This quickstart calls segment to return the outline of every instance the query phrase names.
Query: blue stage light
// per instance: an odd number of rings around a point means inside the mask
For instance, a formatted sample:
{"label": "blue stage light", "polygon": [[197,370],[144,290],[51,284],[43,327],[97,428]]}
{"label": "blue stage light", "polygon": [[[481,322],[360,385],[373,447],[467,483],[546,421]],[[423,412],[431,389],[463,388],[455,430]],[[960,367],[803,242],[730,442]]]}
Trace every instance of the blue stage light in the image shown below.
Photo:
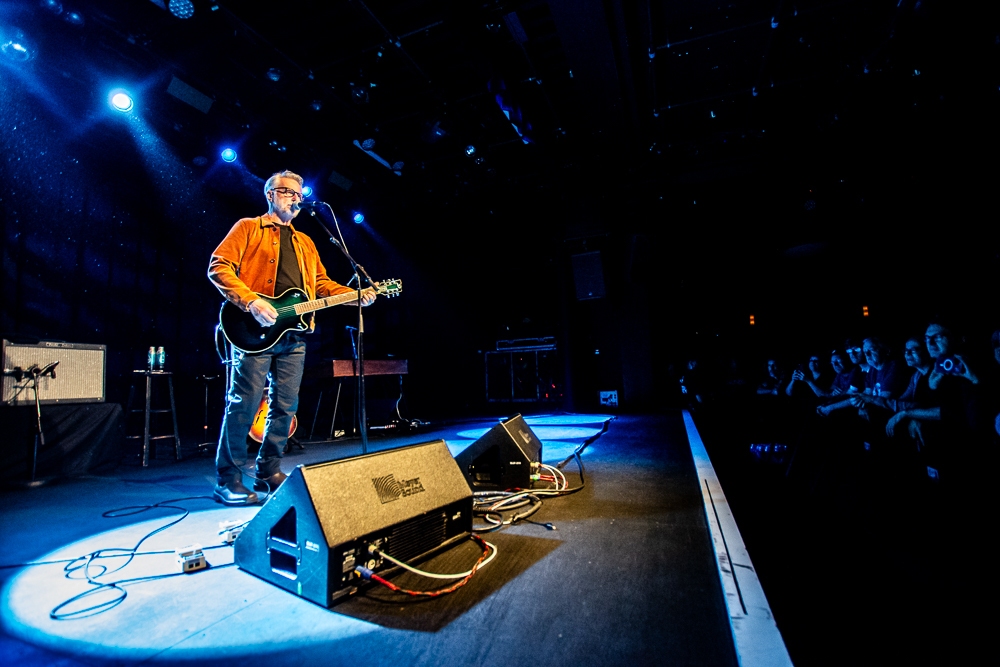
{"label": "blue stage light", "polygon": [[124,113],[130,112],[134,107],[134,100],[128,92],[121,90],[113,90],[109,95],[109,103],[111,107],[117,111]]}
{"label": "blue stage light", "polygon": [[304,197],[308,197],[312,196],[313,192],[313,191],[312,187],[308,186],[303,186],[302,193]]}
{"label": "blue stage light", "polygon": [[231,148],[225,148],[221,153],[221,158],[226,162],[234,162],[237,158],[237,154],[235,150]]}
{"label": "blue stage light", "polygon": [[191,0],[169,0],[168,8],[171,13],[178,18],[183,19],[188,19],[192,17],[195,12],[195,8]]}
{"label": "blue stage light", "polygon": [[33,58],[35,54],[35,48],[32,41],[21,30],[13,29],[5,34],[0,30],[0,53],[9,60],[18,63],[24,62]]}
{"label": "blue stage light", "polygon": [[356,224],[360,224],[364,222],[365,218],[364,214],[360,212],[355,212],[353,216],[353,219]]}
{"label": "blue stage light", "polygon": [[69,10],[62,17],[65,22],[77,27],[81,27],[85,25],[86,22],[82,14],[76,11]]}
{"label": "blue stage light", "polygon": [[465,150],[465,152],[467,156],[471,156],[475,154],[476,150],[475,146],[472,145],[468,145]]}

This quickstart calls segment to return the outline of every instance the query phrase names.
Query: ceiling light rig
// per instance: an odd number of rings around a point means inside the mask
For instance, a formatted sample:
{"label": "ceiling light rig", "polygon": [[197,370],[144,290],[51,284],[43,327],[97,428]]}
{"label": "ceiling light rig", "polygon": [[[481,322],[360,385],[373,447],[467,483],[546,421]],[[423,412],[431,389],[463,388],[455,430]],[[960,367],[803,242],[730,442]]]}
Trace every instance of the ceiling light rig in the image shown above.
{"label": "ceiling light rig", "polygon": [[376,84],[367,84],[350,82],[349,85],[352,101],[358,104],[366,104],[369,100],[368,88],[374,88]]}
{"label": "ceiling light rig", "polygon": [[85,25],[85,20],[83,16],[80,12],[71,9],[67,9],[64,14],[64,5],[58,0],[43,0],[38,4],[45,10],[56,16],[61,16],[62,20],[71,25],[78,27]]}
{"label": "ceiling light rig", "polygon": [[488,89],[493,94],[495,100],[519,137],[524,144],[534,143],[532,123],[526,119],[520,107],[513,98],[503,79],[496,78],[489,80]]}
{"label": "ceiling light rig", "polygon": [[375,144],[374,139],[368,138],[363,143],[356,140],[352,141],[354,145],[398,176],[402,176],[403,162],[398,161],[391,164],[386,160],[371,150]]}

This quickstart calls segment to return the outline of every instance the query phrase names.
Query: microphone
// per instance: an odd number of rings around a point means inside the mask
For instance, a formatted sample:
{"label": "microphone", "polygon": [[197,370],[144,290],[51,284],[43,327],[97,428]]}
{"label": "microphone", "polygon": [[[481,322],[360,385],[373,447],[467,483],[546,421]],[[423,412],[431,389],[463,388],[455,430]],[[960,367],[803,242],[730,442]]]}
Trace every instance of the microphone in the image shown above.
{"label": "microphone", "polygon": [[9,376],[13,376],[17,382],[21,382],[25,376],[25,370],[18,366],[16,366],[12,369],[4,369],[4,375]]}
{"label": "microphone", "polygon": [[43,367],[40,371],[36,372],[39,377],[44,376],[49,373],[54,380],[56,377],[55,369],[61,361],[55,361]]}
{"label": "microphone", "polygon": [[294,203],[292,207],[294,211],[305,210],[309,210],[321,206],[326,206],[325,202],[315,201],[302,201]]}

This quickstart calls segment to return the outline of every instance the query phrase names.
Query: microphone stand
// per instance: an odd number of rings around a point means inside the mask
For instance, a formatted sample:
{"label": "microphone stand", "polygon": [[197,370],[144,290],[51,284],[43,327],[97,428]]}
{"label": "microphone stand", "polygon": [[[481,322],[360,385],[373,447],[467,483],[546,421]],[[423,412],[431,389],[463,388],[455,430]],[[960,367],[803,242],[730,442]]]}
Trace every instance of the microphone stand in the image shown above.
{"label": "microphone stand", "polygon": [[31,387],[34,395],[35,413],[35,431],[32,450],[30,479],[22,485],[29,487],[36,487],[44,484],[46,480],[36,479],[37,464],[39,449],[45,446],[45,440],[42,425],[38,384],[39,379],[47,375],[55,378],[55,367],[60,363],[56,361],[42,368],[35,365],[22,373],[18,368],[15,372],[17,376],[28,375],[31,379]]}
{"label": "microphone stand", "polygon": [[[363,454],[368,454],[368,435],[365,392],[364,361],[363,344],[364,330],[361,299],[363,290],[361,278],[363,277],[369,286],[374,286],[374,282],[361,265],[357,263],[349,253],[342,238],[338,239],[326,226],[315,213],[315,208],[309,207],[309,215],[314,218],[327,235],[331,243],[338,247],[350,264],[354,271],[354,275],[349,283],[357,279],[357,303],[358,315],[357,338],[355,366],[356,394],[356,412],[359,424],[359,433],[361,441]],[[330,205],[322,202],[331,215],[339,234],[340,230],[335,213]]]}

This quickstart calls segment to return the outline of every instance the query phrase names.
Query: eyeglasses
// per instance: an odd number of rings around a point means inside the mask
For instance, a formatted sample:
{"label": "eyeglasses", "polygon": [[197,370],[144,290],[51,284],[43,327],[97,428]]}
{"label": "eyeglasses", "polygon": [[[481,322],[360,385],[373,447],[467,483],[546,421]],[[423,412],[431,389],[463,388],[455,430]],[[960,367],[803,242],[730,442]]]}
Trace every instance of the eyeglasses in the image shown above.
{"label": "eyeglasses", "polygon": [[303,199],[303,194],[290,188],[284,187],[276,187],[271,190],[288,197],[292,197],[301,200]]}
{"label": "eyeglasses", "polygon": [[920,348],[907,348],[904,350],[904,354],[917,354],[920,352]]}
{"label": "eyeglasses", "polygon": [[941,341],[942,339],[946,339],[948,335],[941,333],[937,333],[932,335],[925,335],[925,341],[929,343],[932,342],[936,343]]}

